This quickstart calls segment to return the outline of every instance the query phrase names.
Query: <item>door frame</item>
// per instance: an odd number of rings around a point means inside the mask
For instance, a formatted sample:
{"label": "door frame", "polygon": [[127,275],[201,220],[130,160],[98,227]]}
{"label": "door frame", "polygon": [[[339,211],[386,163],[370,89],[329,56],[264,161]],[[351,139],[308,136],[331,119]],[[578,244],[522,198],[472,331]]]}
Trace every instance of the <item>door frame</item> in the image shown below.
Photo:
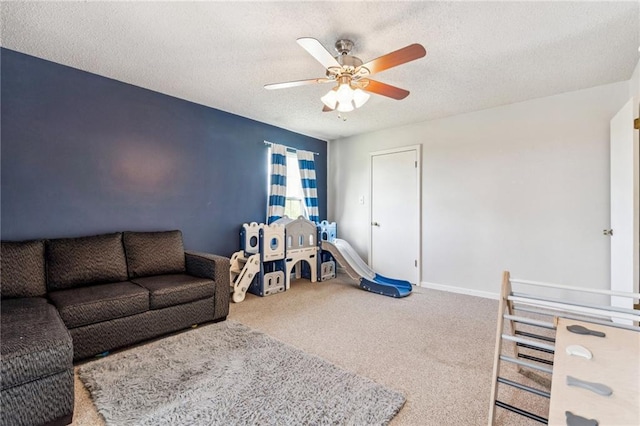
{"label": "door frame", "polygon": [[416,165],[417,171],[416,175],[417,201],[418,235],[416,251],[417,271],[417,286],[421,286],[422,270],[422,144],[407,146],[376,151],[369,153],[369,216],[368,221],[369,233],[368,256],[368,264],[373,268],[372,261],[373,233],[372,225],[373,219],[373,160],[375,156],[412,151],[416,151]]}

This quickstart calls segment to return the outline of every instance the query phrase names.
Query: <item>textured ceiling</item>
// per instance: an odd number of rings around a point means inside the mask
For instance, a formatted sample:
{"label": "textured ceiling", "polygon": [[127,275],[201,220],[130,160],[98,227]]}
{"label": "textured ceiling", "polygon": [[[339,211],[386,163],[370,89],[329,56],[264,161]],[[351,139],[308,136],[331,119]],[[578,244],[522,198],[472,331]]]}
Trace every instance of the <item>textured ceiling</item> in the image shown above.
{"label": "textured ceiling", "polygon": [[[629,79],[638,60],[640,40],[640,4],[635,2],[233,2],[88,2],[2,2],[1,42],[4,47],[326,140],[427,120]],[[266,91],[263,84],[325,76],[323,67],[296,43],[298,37],[314,37],[333,53],[333,45],[338,38],[351,38],[355,43],[353,54],[366,61],[413,43],[420,43],[427,49],[427,57],[377,74],[375,79],[410,90],[409,98],[399,101],[373,95],[368,103],[340,121],[335,113],[322,113],[320,98],[331,86],[327,84]]]}

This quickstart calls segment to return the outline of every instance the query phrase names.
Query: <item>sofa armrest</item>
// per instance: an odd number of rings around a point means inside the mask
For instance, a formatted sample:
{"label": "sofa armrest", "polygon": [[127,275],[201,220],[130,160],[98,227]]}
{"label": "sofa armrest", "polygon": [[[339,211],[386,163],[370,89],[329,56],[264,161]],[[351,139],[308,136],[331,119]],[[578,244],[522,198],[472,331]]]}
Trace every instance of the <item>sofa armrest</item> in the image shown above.
{"label": "sofa armrest", "polygon": [[229,273],[230,265],[230,259],[226,257],[207,253],[189,251],[185,251],[186,272],[191,275],[214,280],[215,284],[214,320],[222,320],[228,315],[229,309],[230,281]]}

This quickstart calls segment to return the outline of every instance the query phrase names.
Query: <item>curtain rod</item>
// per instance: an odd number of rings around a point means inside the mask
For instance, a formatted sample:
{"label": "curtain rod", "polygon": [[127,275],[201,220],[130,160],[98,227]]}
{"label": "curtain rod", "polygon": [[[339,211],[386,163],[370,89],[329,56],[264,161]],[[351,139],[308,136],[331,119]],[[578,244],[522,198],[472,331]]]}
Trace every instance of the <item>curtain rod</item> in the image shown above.
{"label": "curtain rod", "polygon": [[[284,145],[288,152],[297,152],[298,150],[298,149]],[[274,143],[268,141],[264,141],[264,143],[266,146],[270,146]],[[321,155],[317,152],[311,152],[315,155]]]}

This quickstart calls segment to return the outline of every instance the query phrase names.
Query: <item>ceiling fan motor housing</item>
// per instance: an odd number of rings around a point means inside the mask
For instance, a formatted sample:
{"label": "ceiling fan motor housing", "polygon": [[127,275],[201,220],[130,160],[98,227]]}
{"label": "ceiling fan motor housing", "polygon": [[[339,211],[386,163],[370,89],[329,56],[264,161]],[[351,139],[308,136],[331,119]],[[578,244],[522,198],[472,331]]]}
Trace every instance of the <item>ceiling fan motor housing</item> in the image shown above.
{"label": "ceiling fan motor housing", "polygon": [[354,69],[362,65],[364,62],[360,59],[354,56],[348,55],[341,55],[336,57],[336,60],[344,67],[353,67]]}
{"label": "ceiling fan motor housing", "polygon": [[339,64],[348,71],[352,71],[363,64],[363,61],[355,56],[349,55],[354,45],[353,41],[346,39],[340,39],[335,44],[335,48],[339,55],[335,57]]}
{"label": "ceiling fan motor housing", "polygon": [[342,39],[335,42],[335,48],[338,54],[335,58],[340,67],[328,67],[326,74],[328,78],[339,81],[339,84],[349,84],[352,78],[359,78],[362,76],[355,72],[364,63],[360,58],[350,55],[349,54],[354,45],[352,40]]}

